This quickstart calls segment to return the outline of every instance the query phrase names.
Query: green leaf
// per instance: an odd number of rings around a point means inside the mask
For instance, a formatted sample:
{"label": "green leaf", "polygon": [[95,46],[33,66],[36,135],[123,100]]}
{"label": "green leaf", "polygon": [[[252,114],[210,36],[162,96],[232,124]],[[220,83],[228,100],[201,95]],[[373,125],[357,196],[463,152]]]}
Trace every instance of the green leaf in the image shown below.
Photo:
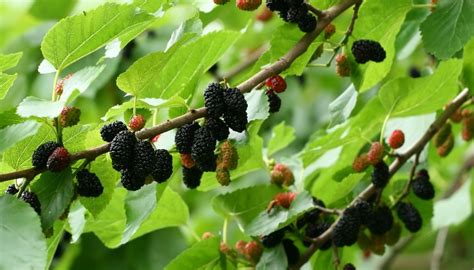
{"label": "green leaf", "polygon": [[7,269],[32,270],[44,270],[47,264],[46,259],[47,255],[46,244],[46,240],[42,232],[39,218],[35,211],[26,203],[10,195],[4,195],[0,197],[0,212],[4,218],[0,218],[0,237],[1,241],[0,250],[1,257],[0,264],[0,269]]}
{"label": "green leaf", "polygon": [[54,224],[53,231],[53,235],[48,238],[47,241],[47,265],[44,269],[49,269],[50,266],[56,253],[58,246],[61,241],[62,240],[66,224],[66,222],[64,221],[59,220]]}
{"label": "green leaf", "polygon": [[290,143],[294,141],[295,137],[295,131],[293,127],[285,125],[285,122],[281,122],[281,123],[274,127],[273,129],[272,136],[268,144],[267,150],[268,152],[268,156],[270,156],[282,149],[283,149],[289,145]]}
{"label": "green leaf", "polygon": [[53,118],[58,116],[62,110],[66,102],[60,101],[53,102],[55,101],[46,100],[31,96],[24,99],[17,107],[17,114],[23,117],[28,117],[32,116]]}
{"label": "green leaf", "polygon": [[359,39],[369,39],[378,41],[386,51],[386,59],[381,63],[369,62],[362,65],[353,65],[351,68],[353,82],[356,88],[360,92],[364,92],[372,87],[387,75],[391,68],[395,54],[395,40],[398,33],[407,13],[412,7],[412,0],[400,0],[396,1],[386,0],[369,0],[364,1],[360,9],[353,36]]}
{"label": "green leaf", "polygon": [[382,104],[387,112],[391,112],[392,117],[408,116],[431,113],[442,107],[457,94],[458,86],[457,81],[462,69],[462,60],[452,59],[441,63],[433,75],[426,77],[416,79],[410,78],[403,78],[395,79],[385,84],[380,90],[378,95]]}
{"label": "green leaf", "polygon": [[85,227],[86,223],[85,215],[87,211],[85,207],[83,207],[79,201],[76,200],[71,204],[68,215],[69,232],[70,232],[72,236],[71,243],[76,243],[83,232]]}
{"label": "green leaf", "polygon": [[123,232],[125,228],[126,220],[126,216],[124,207],[124,203],[127,192],[124,188],[117,188],[113,193],[112,198],[103,211],[97,216],[88,218],[84,232],[92,232],[109,248],[114,248],[120,245]]}
{"label": "green leaf", "polygon": [[166,47],[167,49],[171,47],[178,41],[186,34],[193,33],[197,35],[201,35],[202,33],[202,28],[203,26],[201,21],[199,17],[197,12],[196,15],[180,24],[180,25],[172,34],[168,42]]}
{"label": "green leaf", "polygon": [[78,0],[56,1],[58,0],[35,0],[29,11],[32,15],[40,19],[47,20],[56,19],[60,19],[68,15],[72,10],[76,4]]}
{"label": "green leaf", "polygon": [[35,121],[30,120],[25,122],[8,126],[0,130],[0,138],[3,138],[0,141],[0,153],[4,151],[8,148],[12,146],[16,143],[28,137],[33,135],[37,132],[41,125]]}
{"label": "green leaf", "polygon": [[6,70],[16,66],[21,58],[23,53],[24,52],[16,52],[18,53],[6,54],[0,54],[0,72],[2,72]]}
{"label": "green leaf", "polygon": [[134,0],[133,3],[133,5],[135,5],[148,12],[153,13],[159,10],[164,4],[168,3],[168,0]]}
{"label": "green leaf", "polygon": [[125,72],[120,75],[117,80],[117,84],[121,90],[137,97],[168,98],[175,95],[179,95],[183,97],[188,97],[200,78],[212,65],[216,63],[229,47],[240,37],[240,33],[231,31],[219,31],[210,33],[184,45],[183,44],[191,37],[182,38],[169,49],[165,52],[159,52],[150,54],[138,60]]}
{"label": "green leaf", "polygon": [[221,194],[213,198],[212,203],[213,209],[218,213],[225,217],[229,217],[234,219],[243,227],[247,225],[264,210],[265,210],[269,203],[280,190],[274,185],[260,185],[232,191],[234,192]]}
{"label": "green leaf", "polygon": [[0,128],[3,128],[7,126],[21,123],[25,121],[25,119],[21,117],[16,114],[15,110],[8,110],[10,111],[6,111],[0,112]]}
{"label": "green leaf", "polygon": [[248,122],[255,120],[264,120],[268,118],[269,114],[269,106],[268,99],[265,93],[265,91],[251,91],[251,92],[244,95],[248,105],[247,112],[247,116]]}
{"label": "green leaf", "polygon": [[166,187],[166,184],[158,185],[156,183],[152,183],[143,187],[139,190],[134,192],[128,192],[125,201],[125,207],[127,219],[126,227],[122,238],[121,245],[129,241],[133,235],[139,228],[143,221],[147,219],[155,208],[157,203],[157,197],[161,197],[163,192]]}
{"label": "green leaf", "polygon": [[313,207],[312,197],[305,191],[299,193],[291,204],[290,209],[285,209],[281,207],[277,207],[272,210],[268,214],[266,210],[262,212],[245,227],[246,234],[254,236],[266,235],[279,229],[295,221],[298,215]]}
{"label": "green leaf", "polygon": [[472,38],[466,46],[465,45],[464,52],[463,77],[462,75],[462,77],[465,85],[469,88],[471,93],[474,93],[474,38]]}
{"label": "green leaf", "polygon": [[437,58],[444,59],[448,59],[458,51],[461,50],[465,43],[469,41],[474,34],[474,10],[474,2],[470,0],[440,0],[436,6],[435,10],[420,26],[424,46],[428,52],[434,54]]}
{"label": "green leaf", "polygon": [[71,202],[74,192],[74,186],[73,186],[71,169],[68,168],[59,173],[47,172],[42,173],[39,179],[34,182],[32,188],[36,193],[41,203],[41,213],[42,225],[45,230],[53,226],[54,222],[63,214]]}
{"label": "green leaf", "polygon": [[34,136],[30,136],[24,139],[7,150],[4,154],[4,161],[8,164],[14,169],[18,170],[31,167],[31,157],[34,150],[41,144],[47,141],[55,139],[55,134],[54,129],[48,126],[43,125]]}
{"label": "green leaf", "polygon": [[86,138],[90,131],[94,130],[95,125],[74,125],[76,126],[68,127],[63,129],[63,143],[66,148],[70,152],[76,152],[84,150],[88,147],[85,144]]}
{"label": "green leaf", "polygon": [[435,230],[440,228],[459,224],[471,216],[472,212],[471,193],[472,178],[466,182],[451,196],[449,198],[438,201],[434,204],[434,215],[430,222]]}
{"label": "green leaf", "polygon": [[106,155],[103,155],[96,158],[91,164],[90,171],[96,174],[99,178],[104,189],[102,194],[98,197],[94,198],[80,197],[80,201],[83,206],[96,218],[106,207],[112,198],[113,194],[115,190],[116,183],[120,177],[119,173],[113,169],[110,160],[108,160]]}
{"label": "green leaf", "polygon": [[105,68],[105,64],[100,66],[92,66],[86,67],[73,74],[72,77],[65,81],[63,88],[63,93],[59,99],[67,104],[71,104],[74,100],[76,98],[81,94],[85,92],[94,81],[102,72]]}
{"label": "green leaf", "polygon": [[331,115],[331,119],[330,121],[329,128],[333,127],[337,125],[345,122],[350,116],[357,102],[358,93],[355,89],[353,84],[351,84],[339,97],[329,104],[329,111]]}
{"label": "green leaf", "polygon": [[0,100],[4,99],[8,91],[13,84],[17,77],[17,74],[13,74],[13,75],[2,73],[0,71]]}
{"label": "green leaf", "polygon": [[183,252],[166,266],[164,270],[171,270],[194,269],[208,269],[208,266],[213,265],[219,260],[220,256],[219,248],[220,240],[218,237],[213,237],[209,239],[203,240],[198,242],[188,249]]}
{"label": "green leaf", "polygon": [[62,70],[66,67],[87,55],[99,49],[134,25],[154,18],[149,15],[141,13],[136,13],[135,6],[131,5],[120,5],[112,3],[106,3],[96,9],[63,19],[49,30],[45,36],[41,45],[41,49],[44,57],[58,70]]}
{"label": "green leaf", "polygon": [[264,249],[264,252],[261,257],[256,267],[257,270],[263,270],[282,269],[286,269],[288,264],[287,259],[285,258],[287,258],[283,245],[282,246],[281,244],[276,247],[268,249]]}

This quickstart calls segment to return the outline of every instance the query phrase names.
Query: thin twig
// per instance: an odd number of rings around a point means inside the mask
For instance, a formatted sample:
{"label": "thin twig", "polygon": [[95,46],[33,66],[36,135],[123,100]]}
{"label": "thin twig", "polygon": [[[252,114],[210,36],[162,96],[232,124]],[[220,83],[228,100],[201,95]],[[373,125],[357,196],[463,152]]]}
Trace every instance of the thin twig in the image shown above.
{"label": "thin twig", "polygon": [[342,211],[338,209],[332,209],[326,208],[316,205],[315,208],[324,213],[335,215],[341,215],[342,213]]}
{"label": "thin twig", "polygon": [[[282,57],[279,60],[260,71],[250,78],[236,87],[244,93],[248,92],[255,88],[258,84],[265,81],[269,77],[275,74],[279,74],[286,69],[300,56],[304,53],[316,38],[328,24],[347,9],[360,0],[344,0],[338,4],[324,11],[325,15],[318,23],[316,29],[312,32],[305,35]],[[149,139],[168,131],[194,121],[207,115],[205,107],[188,112],[183,115],[167,121],[159,125],[135,133],[139,139]],[[86,158],[91,159],[108,152],[110,147],[109,143],[97,147],[70,155],[73,161]],[[32,168],[10,173],[0,174],[0,182],[7,181],[13,179],[22,178],[28,176],[35,176],[42,172]]]}
{"label": "thin twig", "polygon": [[388,256],[386,256],[377,269],[386,270],[384,269],[389,269],[391,265],[397,256],[399,254],[415,239],[415,235],[414,234],[410,234],[410,235],[402,239],[389,250],[391,251]]}
{"label": "thin twig", "polygon": [[399,202],[405,198],[409,193],[411,185],[414,179],[417,166],[419,165],[419,159],[421,152],[422,151],[420,151],[416,153],[414,162],[410,171],[409,178],[401,194],[398,199],[396,199],[392,207],[393,208],[395,208]]}
{"label": "thin twig", "polygon": [[444,227],[439,230],[437,235],[436,242],[431,261],[431,270],[439,270],[443,256],[447,237],[449,231],[449,227]]}
{"label": "thin twig", "polygon": [[334,245],[332,247],[333,255],[333,259],[334,269],[337,270],[339,269],[340,261],[339,253],[338,251],[338,247]]}
{"label": "thin twig", "polygon": [[308,3],[305,4],[308,6],[308,10],[312,12],[314,14],[319,18],[323,18],[325,15],[325,13],[324,12],[320,10]]}

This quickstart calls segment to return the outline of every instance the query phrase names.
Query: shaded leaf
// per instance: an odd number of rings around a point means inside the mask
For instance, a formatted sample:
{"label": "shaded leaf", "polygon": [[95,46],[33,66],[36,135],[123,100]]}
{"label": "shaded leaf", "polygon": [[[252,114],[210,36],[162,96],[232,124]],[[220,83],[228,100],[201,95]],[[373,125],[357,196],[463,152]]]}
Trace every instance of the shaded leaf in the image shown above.
{"label": "shaded leaf", "polygon": [[272,136],[268,144],[267,150],[268,152],[268,156],[272,155],[278,151],[287,147],[290,143],[294,141],[295,137],[295,130],[292,126],[285,125],[285,122],[281,122],[281,123],[274,127],[273,129]]}
{"label": "shaded leaf", "polygon": [[212,237],[212,238],[204,240],[198,242],[188,249],[186,250],[168,264],[165,268],[165,270],[169,270],[196,269],[207,269],[208,266],[213,265],[219,260],[220,256],[219,248],[220,240],[218,237]]}

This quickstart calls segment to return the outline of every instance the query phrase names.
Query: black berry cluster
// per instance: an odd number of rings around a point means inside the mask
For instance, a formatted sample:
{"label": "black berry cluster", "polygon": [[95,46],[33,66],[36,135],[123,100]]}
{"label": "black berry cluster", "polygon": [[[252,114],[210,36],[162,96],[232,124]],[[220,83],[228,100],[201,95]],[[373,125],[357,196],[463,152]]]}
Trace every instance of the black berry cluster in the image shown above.
{"label": "black berry cluster", "polygon": [[99,179],[95,173],[91,173],[91,172],[85,169],[83,169],[78,171],[76,175],[77,181],[76,189],[79,195],[85,197],[96,197],[100,196],[103,192],[103,187]]}
{"label": "black berry cluster", "polygon": [[410,203],[400,202],[397,208],[397,212],[398,216],[408,230],[413,233],[418,231],[421,229],[422,225],[422,219],[420,214],[416,208]]}
{"label": "black berry cluster", "polygon": [[378,188],[382,188],[385,187],[388,182],[390,177],[389,168],[385,162],[381,161],[374,165],[374,169],[372,173],[371,178],[373,185]]}
{"label": "black berry cluster", "polygon": [[113,139],[111,143],[110,150],[110,154],[112,161],[112,165],[114,169],[119,171],[123,169],[127,169],[132,167],[134,152],[135,145],[137,141],[135,135],[131,132],[127,130],[123,130],[118,133]]}
{"label": "black berry cluster", "polygon": [[281,243],[285,235],[285,229],[283,228],[269,234],[265,236],[262,236],[261,239],[262,244],[264,247],[271,248],[276,246]]}
{"label": "black berry cluster", "polygon": [[418,197],[424,200],[429,200],[434,198],[435,194],[434,188],[431,182],[430,183],[430,178],[428,172],[424,169],[423,169],[418,172],[416,176],[413,180],[411,184],[411,187],[414,194]]}
{"label": "black berry cluster", "polygon": [[302,0],[266,0],[266,6],[272,11],[278,11],[279,15],[285,22],[294,23],[298,24],[299,29],[304,32],[311,32],[315,30],[317,23],[316,18],[309,12],[307,4]]}
{"label": "black berry cluster", "polygon": [[367,201],[363,200],[358,200],[352,207],[356,210],[358,214],[362,225],[366,225],[369,224],[373,216],[373,212],[372,207]]}
{"label": "black berry cluster", "polygon": [[268,99],[269,105],[269,113],[274,113],[279,111],[281,106],[282,101],[281,100],[279,96],[273,91],[271,90],[267,90],[266,93]]}
{"label": "black berry cluster", "polygon": [[24,191],[23,192],[21,195],[21,199],[29,204],[35,211],[39,216],[41,213],[41,204],[37,196],[34,192]]}
{"label": "black berry cluster", "polygon": [[186,124],[178,128],[176,132],[175,139],[176,148],[180,154],[190,154],[194,136],[195,131],[200,128],[199,124],[195,122],[187,124]]}
{"label": "black berry cluster", "polygon": [[206,118],[204,126],[210,131],[213,138],[218,141],[222,141],[228,138],[229,134],[229,128],[220,118],[216,118],[208,117],[210,118]]}
{"label": "black berry cluster", "polygon": [[[318,237],[322,234],[327,230],[329,229],[332,224],[332,222],[322,221],[314,223],[309,223],[305,229],[305,236],[310,238],[314,238]],[[322,245],[320,246],[320,250],[328,250],[332,245],[331,241],[327,241]],[[310,244],[308,243],[302,243],[305,244]]]}
{"label": "black berry cluster", "polygon": [[282,242],[283,246],[287,259],[288,265],[292,265],[296,263],[298,260],[300,256],[300,253],[298,249],[295,245],[293,241],[289,239],[284,239]]}
{"label": "black berry cluster", "polygon": [[191,155],[193,159],[196,163],[196,166],[202,171],[215,171],[216,167],[216,161],[217,157],[214,153],[216,142],[209,129],[204,126],[196,130],[194,135],[193,142],[191,150]]}
{"label": "black berry cluster", "polygon": [[363,64],[369,61],[382,62],[386,57],[386,53],[384,49],[379,42],[371,40],[358,40],[353,43],[352,48],[352,52],[354,56],[357,63]]}
{"label": "black berry cluster", "polygon": [[353,245],[357,240],[361,224],[360,217],[356,208],[348,207],[343,213],[333,230],[332,235],[334,245],[338,247],[349,246]]}
{"label": "black berry cluster", "polygon": [[43,169],[47,167],[47,163],[50,156],[56,149],[57,148],[61,146],[60,144],[53,141],[49,141],[47,142],[42,144],[33,152],[32,157],[32,164],[35,168],[39,169]]}
{"label": "black berry cluster", "polygon": [[103,126],[100,130],[100,134],[103,140],[107,142],[111,142],[119,132],[127,130],[127,126],[122,122],[120,121],[116,121],[109,124]]}
{"label": "black berry cluster", "polygon": [[195,167],[189,168],[183,166],[182,169],[183,178],[183,182],[188,188],[193,189],[197,188],[200,184],[201,178],[203,173],[204,172]]}
{"label": "black berry cluster", "polygon": [[207,87],[204,93],[204,97],[206,110],[209,116],[214,118],[218,118],[221,117],[224,112],[225,108],[224,99],[224,93],[225,89],[218,83],[212,83],[207,86]]}
{"label": "black berry cluster", "polygon": [[371,233],[377,235],[382,235],[389,231],[392,228],[394,221],[392,213],[389,207],[385,206],[382,206],[375,209],[374,210],[369,220],[368,221],[367,226]]}
{"label": "black berry cluster", "polygon": [[248,106],[246,101],[243,95],[238,88],[228,88],[224,93],[225,110],[223,115],[224,121],[228,127],[237,132],[242,132],[246,130],[246,126],[248,122],[247,117],[247,113],[246,111]]}
{"label": "black berry cluster", "polygon": [[158,149],[154,151],[154,153],[156,160],[155,164],[152,169],[151,174],[151,175],[156,182],[160,183],[164,182],[171,177],[172,173],[172,157],[170,153],[166,150],[162,149]]}
{"label": "black berry cluster", "polygon": [[17,189],[15,184],[10,184],[12,185],[9,185],[5,191],[6,194],[15,195],[19,190]]}

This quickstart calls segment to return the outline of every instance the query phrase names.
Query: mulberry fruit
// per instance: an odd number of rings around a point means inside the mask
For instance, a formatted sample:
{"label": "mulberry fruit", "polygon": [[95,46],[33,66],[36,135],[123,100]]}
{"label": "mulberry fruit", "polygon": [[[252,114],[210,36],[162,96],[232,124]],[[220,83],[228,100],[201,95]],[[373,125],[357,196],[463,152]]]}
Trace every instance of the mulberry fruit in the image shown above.
{"label": "mulberry fruit", "polygon": [[103,192],[103,187],[99,179],[95,173],[92,173],[85,169],[78,171],[76,175],[77,180],[77,184],[76,188],[79,195],[85,197],[96,197],[100,196]]}
{"label": "mulberry fruit", "polygon": [[121,182],[124,188],[131,191],[135,191],[140,189],[145,183],[145,178],[143,177],[138,177],[134,174],[132,170],[126,169],[124,169],[120,171],[121,175]]}
{"label": "mulberry fruit", "polygon": [[279,111],[281,107],[281,102],[282,102],[280,98],[274,91],[270,90],[266,92],[269,104],[269,113],[275,113]]}
{"label": "mulberry fruit", "polygon": [[230,1],[228,0],[213,0],[213,2],[217,5],[223,5],[227,3],[228,2]]}
{"label": "mulberry fruit", "polygon": [[263,0],[237,0],[236,3],[236,7],[240,9],[240,10],[251,11],[255,10],[261,5],[261,1]]}
{"label": "mulberry fruit", "polygon": [[272,90],[277,93],[281,93],[285,91],[287,87],[287,85],[285,79],[279,75],[275,75],[266,79],[266,83],[265,81],[266,86]]}
{"label": "mulberry fruit", "polygon": [[224,93],[225,89],[218,83],[212,83],[207,86],[207,87],[204,93],[205,105],[208,115],[214,118],[219,118],[224,112],[225,107],[224,98]]}
{"label": "mulberry fruit", "polygon": [[438,147],[437,148],[437,152],[439,156],[444,157],[448,156],[452,150],[454,146],[454,137],[452,133],[451,132],[443,144]]}
{"label": "mulberry fruit", "polygon": [[380,162],[374,165],[374,169],[371,176],[371,180],[374,186],[378,188],[382,188],[385,187],[388,182],[390,178],[390,176],[389,167],[382,161],[380,161]]}
{"label": "mulberry fruit", "polygon": [[357,242],[357,240],[361,223],[357,210],[353,208],[347,208],[343,213],[333,230],[332,235],[333,242],[335,246],[339,247],[346,246],[350,246]]}
{"label": "mulberry fruit", "polygon": [[215,140],[220,141],[227,139],[229,135],[229,129],[228,127],[221,119],[217,118],[206,118],[205,127],[210,131],[212,136]]}
{"label": "mulberry fruit", "polygon": [[335,59],[336,63],[336,73],[341,77],[346,77],[350,76],[351,72],[349,61],[347,61],[347,56],[344,54],[338,54]]}
{"label": "mulberry fruit", "polygon": [[308,33],[314,31],[316,27],[317,23],[317,22],[316,18],[312,15],[308,13],[306,15],[302,17],[298,23],[298,26],[301,31],[304,32]]}
{"label": "mulberry fruit", "polygon": [[194,137],[191,151],[191,155],[197,166],[200,170],[205,171],[215,171],[216,165],[216,157],[214,153],[216,141],[212,136],[209,130],[205,127],[200,127],[195,133]]}
{"label": "mulberry fruit", "polygon": [[356,267],[352,264],[350,263],[348,263],[344,265],[343,270],[356,270]]}
{"label": "mulberry fruit", "polygon": [[[305,232],[305,236],[311,238],[315,238],[320,236],[321,235],[330,228],[332,224],[329,222],[324,222],[326,221],[322,222],[319,222],[312,224],[311,223],[306,227]],[[319,248],[321,250],[325,250],[329,249],[332,245],[332,241],[326,241],[326,242],[322,244]]]}
{"label": "mulberry fruit", "polygon": [[26,202],[33,208],[35,212],[39,215],[41,214],[41,204],[37,196],[34,192],[24,191],[21,195],[21,199]]}
{"label": "mulberry fruit", "polygon": [[358,214],[362,225],[367,225],[370,221],[373,216],[372,210],[372,206],[367,201],[363,200],[359,200],[351,207],[354,208],[357,212]]}
{"label": "mulberry fruit", "polygon": [[272,11],[279,11],[284,10],[288,8],[287,4],[283,1],[285,0],[266,0],[266,4],[267,8],[271,10]]}
{"label": "mulberry fruit", "polygon": [[224,168],[228,170],[232,170],[237,168],[239,156],[237,150],[228,140],[223,142],[220,146],[220,151],[218,156],[217,163],[221,168]]}
{"label": "mulberry fruit", "polygon": [[411,67],[409,70],[409,76],[412,78],[417,78],[421,77],[421,73],[419,69],[415,67]]}
{"label": "mulberry fruit", "polygon": [[386,52],[380,44],[381,43],[371,40],[358,40],[353,43],[352,48],[352,52],[354,56],[357,63],[363,64],[369,61],[380,62],[384,60],[386,56]]}
{"label": "mulberry fruit", "polygon": [[186,167],[187,168],[191,168],[195,166],[195,161],[192,159],[191,154],[180,154],[180,157],[182,166]]}
{"label": "mulberry fruit", "polygon": [[191,153],[191,150],[195,131],[199,129],[200,127],[198,123],[194,122],[192,123],[186,124],[177,129],[175,137],[175,141],[176,147],[179,153],[183,154],[184,153]]}
{"label": "mulberry fruit", "polygon": [[379,235],[385,234],[387,232],[392,228],[394,221],[392,213],[389,207],[385,206],[382,206],[375,209],[367,225],[367,226],[372,234]]}
{"label": "mulberry fruit", "polygon": [[188,188],[193,189],[197,188],[200,185],[201,179],[203,172],[197,168],[196,167],[190,168],[182,167],[183,178],[183,182]]}
{"label": "mulberry fruit", "polygon": [[279,186],[283,185],[288,186],[292,185],[294,182],[294,176],[290,168],[284,164],[280,163],[277,163],[273,168],[271,174],[271,182]]}
{"label": "mulberry fruit", "polygon": [[242,113],[246,112],[248,105],[243,94],[242,94],[238,88],[230,88],[225,91],[224,92],[224,100],[227,112],[238,113]]}
{"label": "mulberry fruit", "polygon": [[223,186],[226,186],[230,184],[231,179],[230,178],[230,174],[228,170],[224,168],[220,167],[217,167],[216,172],[216,177],[217,181]]}
{"label": "mulberry fruit", "polygon": [[422,226],[422,219],[420,214],[416,208],[410,203],[406,203],[402,202],[398,205],[397,210],[397,212],[398,216],[405,226],[410,232],[414,233],[420,230]]}
{"label": "mulberry fruit", "polygon": [[333,24],[331,23],[327,25],[324,29],[324,35],[325,39],[328,39],[335,34],[336,30],[336,26]]}
{"label": "mulberry fruit", "polygon": [[122,122],[120,121],[116,121],[109,124],[105,125],[100,129],[100,133],[103,140],[107,142],[111,142],[119,132],[127,130],[127,126]]}
{"label": "mulberry fruit", "polygon": [[70,157],[69,153],[66,148],[62,147],[57,147],[49,157],[47,161],[47,168],[53,172],[59,172],[63,170],[70,165]]}
{"label": "mulberry fruit", "polygon": [[254,241],[251,241],[247,243],[244,248],[244,254],[246,258],[255,263],[259,263],[258,262],[263,252],[262,246],[258,244],[258,243]]}
{"label": "mulberry fruit", "polygon": [[6,194],[14,195],[19,191],[16,187],[15,184],[10,184],[12,185],[9,185],[5,191]]}
{"label": "mulberry fruit", "polygon": [[63,108],[59,117],[59,120],[62,127],[68,127],[76,125],[79,122],[81,113],[80,109],[76,107],[67,106]]}
{"label": "mulberry fruit", "polygon": [[429,181],[430,179],[428,172],[424,169],[418,172],[417,175],[411,184],[411,187],[414,194],[418,197],[424,200],[429,200],[434,198],[435,193],[434,188],[431,182]]}
{"label": "mulberry fruit", "polygon": [[296,197],[296,193],[294,192],[287,192],[283,193],[279,193],[275,195],[274,200],[276,203],[278,205],[286,209],[289,209],[292,203]]}
{"label": "mulberry fruit", "polygon": [[356,157],[352,165],[353,170],[356,172],[361,172],[366,170],[366,169],[370,164],[368,161],[367,154],[363,154],[357,157]]}
{"label": "mulberry fruit", "polygon": [[49,141],[47,142],[42,144],[33,152],[32,157],[32,164],[35,168],[40,169],[46,168],[48,159],[49,157],[53,152],[56,148],[60,147],[60,144],[57,143],[53,141]]}
{"label": "mulberry fruit", "polygon": [[379,142],[375,142],[373,143],[372,143],[370,148],[367,154],[367,158],[368,162],[372,165],[374,165],[378,163],[383,159],[384,153],[384,146]]}
{"label": "mulberry fruit", "polygon": [[298,5],[300,6],[295,6],[288,9],[287,13],[286,18],[290,23],[296,23],[300,21],[306,16],[308,12],[308,8],[307,5]]}
{"label": "mulberry fruit", "polygon": [[228,127],[237,132],[242,132],[246,130],[246,126],[248,122],[246,112],[240,113],[235,113],[227,111],[224,114],[224,120]]}
{"label": "mulberry fruit", "polygon": [[445,123],[436,134],[433,140],[435,147],[439,147],[443,145],[447,140],[448,138],[452,133],[452,127],[450,123]]}
{"label": "mulberry fruit", "polygon": [[462,133],[461,131],[462,138],[464,141],[468,141],[474,138],[474,115],[469,115],[465,116],[462,122]]}
{"label": "mulberry fruit", "polygon": [[135,144],[134,151],[133,165],[134,175],[141,178],[144,178],[150,174],[154,167],[157,162],[156,156],[153,148],[151,144],[147,141],[140,141]]}
{"label": "mulberry fruit", "polygon": [[280,229],[267,235],[262,237],[261,238],[262,245],[265,247],[270,248],[277,246],[283,239],[285,235],[285,229]]}
{"label": "mulberry fruit", "polygon": [[172,157],[168,151],[164,149],[158,149],[154,151],[156,162],[153,167],[151,174],[154,180],[159,183],[165,182],[168,178],[169,179],[172,174]]}
{"label": "mulberry fruit", "polygon": [[388,145],[393,149],[397,149],[404,145],[405,140],[405,136],[402,130],[394,130],[390,136],[388,140]]}
{"label": "mulberry fruit", "polygon": [[119,132],[111,142],[110,151],[110,155],[112,160],[112,164],[113,168],[119,171],[123,169],[130,168],[132,167],[134,152],[135,145],[137,141],[135,135],[128,130],[124,130]]}
{"label": "mulberry fruit", "polygon": [[130,119],[129,124],[130,129],[134,131],[138,131],[142,129],[145,125],[146,124],[146,120],[143,115],[139,114],[136,114]]}
{"label": "mulberry fruit", "polygon": [[282,243],[284,248],[285,253],[287,257],[288,265],[292,265],[296,263],[298,260],[300,256],[299,250],[298,249],[292,241],[288,239],[284,239]]}

